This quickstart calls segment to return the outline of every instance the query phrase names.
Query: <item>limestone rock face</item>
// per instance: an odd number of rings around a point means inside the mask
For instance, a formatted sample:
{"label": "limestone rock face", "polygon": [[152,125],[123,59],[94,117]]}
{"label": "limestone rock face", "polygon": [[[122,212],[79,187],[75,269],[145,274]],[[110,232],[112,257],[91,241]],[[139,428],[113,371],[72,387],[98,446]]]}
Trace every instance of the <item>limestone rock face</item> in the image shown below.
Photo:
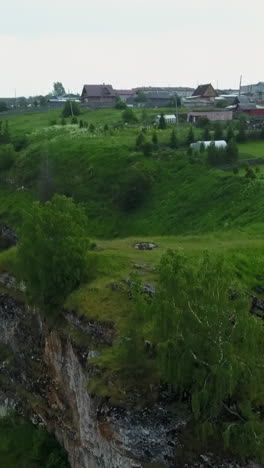
{"label": "limestone rock face", "polygon": [[[89,359],[97,353],[94,345],[88,349],[78,348],[67,335],[49,327],[40,317],[38,313],[4,294],[0,294],[0,345],[6,345],[9,354],[0,364],[0,390],[0,414],[13,407],[36,423],[43,423],[50,430],[54,431],[58,439],[68,452],[69,460],[72,468],[136,468],[187,467],[240,468],[241,465],[223,461],[217,461],[211,456],[201,454],[199,461],[191,464],[179,462],[178,453],[180,448],[179,433],[184,430],[189,419],[188,410],[182,405],[172,413],[170,409],[171,402],[164,397],[159,403],[141,410],[127,410],[111,406],[107,400],[96,397],[88,392],[87,387],[90,376]],[[97,340],[110,344],[114,331],[105,324],[93,322],[81,323],[70,314],[66,315],[66,319],[70,325],[78,327],[94,340],[87,341],[93,343]]]}

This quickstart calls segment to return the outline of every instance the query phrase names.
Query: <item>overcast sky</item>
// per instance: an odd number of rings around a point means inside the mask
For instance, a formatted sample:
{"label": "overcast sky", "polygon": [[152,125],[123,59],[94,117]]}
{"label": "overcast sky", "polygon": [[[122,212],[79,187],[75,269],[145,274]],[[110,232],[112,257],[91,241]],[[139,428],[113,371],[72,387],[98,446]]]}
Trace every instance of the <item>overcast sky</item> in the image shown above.
{"label": "overcast sky", "polygon": [[264,81],[264,53],[263,42],[264,4],[262,0],[155,0],[0,0],[0,96],[13,96],[16,88],[17,96],[45,94],[52,90],[53,81],[62,81],[66,89],[72,92],[81,92],[83,83],[110,83],[116,88],[129,88],[143,85],[174,86],[189,86],[196,87],[198,83],[211,82],[221,88],[231,87],[238,88],[239,76],[243,74],[243,84]]}

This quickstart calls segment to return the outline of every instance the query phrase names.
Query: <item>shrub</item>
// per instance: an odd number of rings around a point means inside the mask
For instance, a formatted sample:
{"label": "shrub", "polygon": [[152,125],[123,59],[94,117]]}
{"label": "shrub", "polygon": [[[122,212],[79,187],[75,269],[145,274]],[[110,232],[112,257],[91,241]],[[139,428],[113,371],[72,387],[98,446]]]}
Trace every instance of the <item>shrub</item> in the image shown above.
{"label": "shrub", "polygon": [[131,108],[126,108],[122,114],[122,118],[124,122],[129,123],[134,123],[138,121],[137,117],[136,116]]}
{"label": "shrub", "polygon": [[150,142],[146,142],[142,144],[142,149],[144,156],[150,156],[152,154],[153,148],[153,144]]}
{"label": "shrub", "polygon": [[0,146],[0,171],[2,171],[9,170],[13,165],[15,161],[16,155],[16,153],[12,144],[7,144],[9,145],[4,145]]}
{"label": "shrub", "polygon": [[120,189],[120,193],[119,197],[121,208],[125,211],[131,211],[139,208],[145,199],[149,191],[150,187],[150,180],[149,176],[145,173],[133,168],[126,174],[121,183]]}

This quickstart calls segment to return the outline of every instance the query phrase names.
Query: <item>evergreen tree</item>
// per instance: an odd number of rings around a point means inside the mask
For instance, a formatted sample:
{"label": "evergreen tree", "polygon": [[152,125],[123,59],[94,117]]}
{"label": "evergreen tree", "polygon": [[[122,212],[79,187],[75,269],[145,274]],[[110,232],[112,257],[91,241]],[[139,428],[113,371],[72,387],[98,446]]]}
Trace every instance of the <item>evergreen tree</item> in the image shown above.
{"label": "evergreen tree", "polygon": [[206,141],[210,141],[211,139],[210,131],[209,126],[206,126],[204,129],[203,136],[203,140]]}
{"label": "evergreen tree", "polygon": [[215,126],[214,135],[214,139],[215,141],[220,140],[224,139],[223,138],[223,131],[220,123],[217,123]]}
{"label": "evergreen tree", "polygon": [[8,120],[3,121],[5,122],[0,122],[0,144],[2,144],[6,145],[10,143],[11,143],[11,138],[9,128],[9,124]]}
{"label": "evergreen tree", "polygon": [[165,129],[166,129],[167,125],[166,121],[164,117],[164,113],[161,113],[161,115],[159,119],[159,124],[158,128],[162,130]]}
{"label": "evergreen tree", "polygon": [[226,141],[228,142],[234,138],[234,134],[233,130],[231,126],[228,126],[226,137]]}
{"label": "evergreen tree", "polygon": [[187,144],[191,145],[189,144],[194,143],[195,139],[193,128],[192,126],[191,126],[188,133],[187,138]]}
{"label": "evergreen tree", "polygon": [[246,141],[246,137],[245,124],[242,122],[240,122],[239,129],[239,131],[236,138],[237,142],[242,143]]}
{"label": "evergreen tree", "polygon": [[145,137],[143,133],[142,132],[137,136],[136,141],[136,149],[140,149],[145,142]]}
{"label": "evergreen tree", "polygon": [[154,146],[158,146],[158,137],[156,132],[154,130],[152,137],[152,142]]}
{"label": "evergreen tree", "polygon": [[178,141],[175,129],[173,129],[171,133],[170,140],[170,147],[174,149],[178,148]]}
{"label": "evergreen tree", "polygon": [[231,163],[237,161],[238,157],[238,148],[236,143],[234,139],[231,139],[228,143],[225,151],[226,153],[226,162]]}

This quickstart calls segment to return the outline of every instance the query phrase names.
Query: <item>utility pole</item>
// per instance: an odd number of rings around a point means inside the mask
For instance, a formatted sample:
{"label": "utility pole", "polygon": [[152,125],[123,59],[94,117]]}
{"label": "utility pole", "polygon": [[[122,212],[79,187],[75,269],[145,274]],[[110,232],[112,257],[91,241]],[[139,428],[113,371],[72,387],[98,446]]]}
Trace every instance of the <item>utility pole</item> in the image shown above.
{"label": "utility pole", "polygon": [[178,96],[176,92],[175,96],[175,100],[176,116],[176,120],[177,130],[178,128],[178,122],[179,124],[178,119],[178,107],[177,100]]}
{"label": "utility pole", "polygon": [[240,75],[240,79],[239,90],[239,97],[241,93],[242,76],[243,75]]}

